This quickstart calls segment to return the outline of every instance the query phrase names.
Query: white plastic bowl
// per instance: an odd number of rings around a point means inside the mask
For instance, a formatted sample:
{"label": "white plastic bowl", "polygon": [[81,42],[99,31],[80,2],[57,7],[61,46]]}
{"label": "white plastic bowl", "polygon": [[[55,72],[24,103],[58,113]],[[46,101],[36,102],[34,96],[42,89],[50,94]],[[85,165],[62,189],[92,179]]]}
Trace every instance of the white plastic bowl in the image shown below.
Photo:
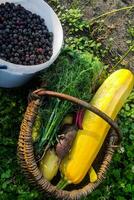
{"label": "white plastic bowl", "polygon": [[20,86],[27,82],[30,78],[38,72],[48,67],[55,61],[59,54],[63,43],[63,30],[60,22],[57,16],[51,7],[46,3],[42,0],[0,0],[0,3],[11,2],[16,4],[20,4],[28,10],[39,15],[43,18],[45,19],[45,21],[46,25],[51,33],[52,31],[54,36],[53,47],[53,54],[50,60],[42,64],[30,66],[18,65],[9,62],[3,61],[5,60],[0,59],[0,87],[8,87],[6,88],[16,87]]}

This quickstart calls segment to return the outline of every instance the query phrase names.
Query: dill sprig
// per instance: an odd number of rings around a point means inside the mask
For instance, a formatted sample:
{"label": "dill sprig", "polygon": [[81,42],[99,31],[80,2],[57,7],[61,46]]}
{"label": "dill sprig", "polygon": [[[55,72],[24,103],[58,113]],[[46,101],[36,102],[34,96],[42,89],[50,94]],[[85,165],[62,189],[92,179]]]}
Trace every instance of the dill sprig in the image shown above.
{"label": "dill sprig", "polygon": [[[41,77],[43,82],[47,81],[47,85],[48,85],[46,89],[68,94],[79,98],[88,101],[92,98],[92,88],[94,85],[96,79],[102,70],[103,69],[103,65],[98,58],[87,52],[84,53],[68,49],[65,49],[60,56],[57,63],[56,63],[51,67],[47,69]],[[61,123],[66,114],[71,111],[73,107],[72,103],[55,98],[51,98],[47,103],[47,105],[42,109],[42,113],[44,118],[44,128],[39,141],[39,150],[42,150],[45,144],[49,143],[50,145],[54,143]]]}

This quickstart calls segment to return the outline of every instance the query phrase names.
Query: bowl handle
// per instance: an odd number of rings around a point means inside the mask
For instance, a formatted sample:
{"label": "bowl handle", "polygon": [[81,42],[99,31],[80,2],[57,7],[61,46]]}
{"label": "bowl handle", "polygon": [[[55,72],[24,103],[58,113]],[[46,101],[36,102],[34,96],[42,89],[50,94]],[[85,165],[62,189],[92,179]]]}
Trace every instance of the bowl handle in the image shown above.
{"label": "bowl handle", "polygon": [[0,69],[7,69],[9,68],[5,65],[0,65]]}

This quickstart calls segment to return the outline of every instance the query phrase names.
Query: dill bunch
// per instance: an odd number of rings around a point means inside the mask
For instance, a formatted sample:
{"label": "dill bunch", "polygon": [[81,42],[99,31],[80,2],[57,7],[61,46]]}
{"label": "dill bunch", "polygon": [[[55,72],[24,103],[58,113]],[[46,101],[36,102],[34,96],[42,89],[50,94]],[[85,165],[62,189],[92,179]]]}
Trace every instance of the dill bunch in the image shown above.
{"label": "dill bunch", "polygon": [[[47,81],[48,86],[44,89],[52,90],[58,92],[67,94],[82,99],[86,101],[90,101],[92,94],[92,88],[95,84],[96,80],[101,73],[104,65],[100,62],[98,58],[87,52],[80,52],[69,49],[65,49],[61,54],[58,59],[58,61],[54,65],[47,69],[41,77],[42,81],[45,82]],[[42,115],[44,119],[43,128],[44,126],[38,145],[39,151],[43,149],[44,145],[49,144],[54,144],[62,121],[65,116],[68,112],[72,111],[73,107],[72,103],[58,99],[54,98],[50,98],[45,104],[45,106],[41,110]]]}

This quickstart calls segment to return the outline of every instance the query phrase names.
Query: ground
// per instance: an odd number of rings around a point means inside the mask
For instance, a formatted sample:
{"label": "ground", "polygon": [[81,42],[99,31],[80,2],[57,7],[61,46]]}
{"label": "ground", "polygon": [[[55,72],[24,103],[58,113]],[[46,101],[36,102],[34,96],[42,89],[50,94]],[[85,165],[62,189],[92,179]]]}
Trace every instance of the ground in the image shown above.
{"label": "ground", "polygon": [[[109,15],[102,19],[103,21],[102,23],[98,24],[92,34],[96,39],[97,41],[101,42],[104,46],[104,47],[109,49],[110,48],[111,57],[107,58],[107,63],[113,65],[113,61],[112,57],[114,57],[114,59],[123,55],[128,49],[129,45],[127,42],[130,38],[129,37],[128,30],[129,28],[134,26],[134,9],[131,10],[123,11]],[[84,0],[74,1],[63,1],[61,0],[61,4],[67,6],[65,7],[70,7],[72,4],[76,6],[76,5],[84,10],[84,17],[89,20],[90,20],[94,17],[98,16],[102,14],[110,11],[114,9],[116,9],[134,4],[134,0],[95,0],[89,1],[91,0],[82,1]],[[131,52],[127,57],[122,64],[125,65],[134,66],[134,51],[133,53]]]}

